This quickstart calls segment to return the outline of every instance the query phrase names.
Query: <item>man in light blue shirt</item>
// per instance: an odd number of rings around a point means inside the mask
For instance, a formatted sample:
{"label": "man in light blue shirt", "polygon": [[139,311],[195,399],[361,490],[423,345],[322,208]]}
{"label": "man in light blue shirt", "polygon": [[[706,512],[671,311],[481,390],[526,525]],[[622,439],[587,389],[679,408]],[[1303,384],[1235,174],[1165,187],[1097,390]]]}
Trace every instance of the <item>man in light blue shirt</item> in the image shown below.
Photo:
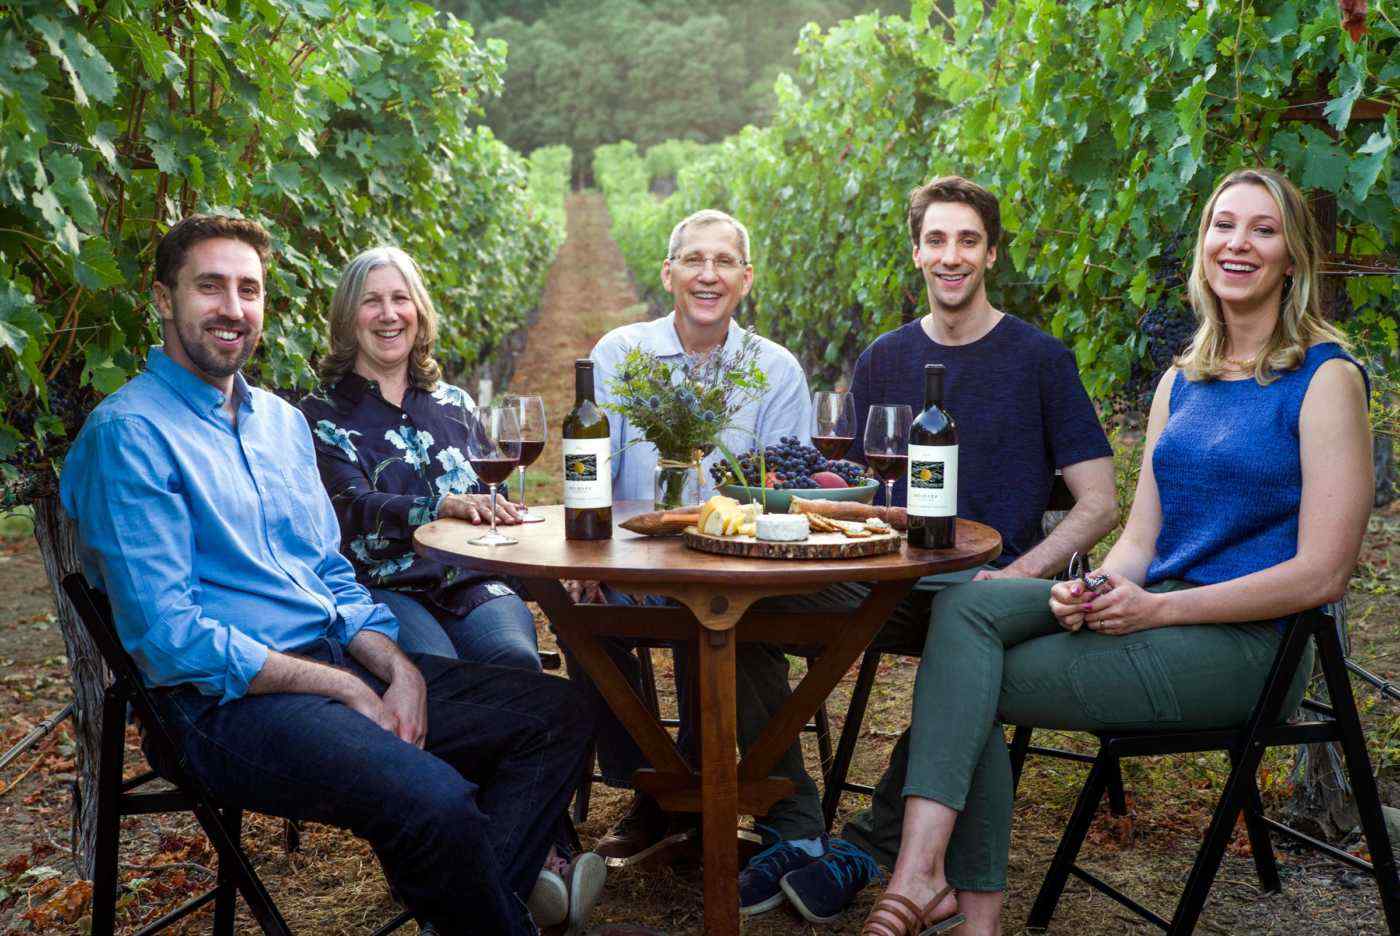
{"label": "man in light blue shirt", "polygon": [[[595,364],[595,395],[600,407],[614,401],[608,383],[617,376],[627,352],[634,346],[669,362],[716,353],[731,359],[747,339],[757,346],[756,364],[767,377],[769,390],[742,407],[719,441],[735,455],[759,445],[777,444],[782,437],[795,437],[805,443],[809,441],[811,404],[805,373],[791,352],[775,342],[746,330],[730,321],[718,344],[704,346],[704,338],[694,337],[693,315],[680,311],[685,302],[678,298],[675,311],[661,318],[626,325],[613,330],[598,342],[590,356]],[[652,499],[658,452],[622,414],[608,411],[613,454],[614,499]],[[717,447],[702,463],[701,485],[709,478],[708,466],[723,457]],[[703,280],[709,267],[691,279]],[[747,276],[752,276],[752,267],[744,267]]]}
{"label": "man in light blue shirt", "polygon": [[[757,363],[767,376],[768,390],[737,413],[736,426],[723,436],[724,445],[735,453],[793,436],[806,443],[810,430],[811,402],[804,372],[792,354],[777,343],[747,331],[733,321],[734,312],[753,285],[754,271],[749,262],[749,233],[734,217],[709,209],[689,216],[674,228],[660,273],[664,287],[674,298],[674,311],[661,319],[622,326],[603,337],[592,351],[598,404],[610,402],[609,381],[615,378],[628,351],[635,346],[666,359],[734,354],[746,340],[758,343]],[[738,730],[741,747],[751,743],[790,693],[787,658],[777,646],[741,642],[736,651]],[[776,771],[797,783],[796,794],[777,803],[759,823],[772,838],[794,844],[814,858],[824,853],[824,823],[815,785],[803,768],[800,745],[792,745]],[[665,841],[672,823],[652,798],[636,793],[630,810],[594,848],[597,853],[621,863],[640,860]],[[619,414],[611,412],[615,500],[652,498],[657,451]],[[647,765],[631,737],[600,701],[597,753],[601,774],[610,785],[629,788],[633,771]],[[692,655],[678,647],[675,665],[682,725],[678,743],[693,759],[694,737],[690,706]],[[782,900],[776,884],[760,895],[745,885],[746,870],[740,880],[741,912],[763,912]],[[604,640],[610,654],[640,693],[641,680],[637,661],[624,639]],[[590,681],[571,664],[570,675],[597,694]],[[606,587],[603,595],[613,603],[632,600]],[[716,450],[706,462],[722,457]]]}
{"label": "man in light blue shirt", "polygon": [[252,222],[206,214],[174,225],[157,248],[155,302],[164,322],[164,347],[151,349],[145,371],[94,409],[67,456],[61,482],[62,504],[77,523],[85,575],[109,596],[120,640],[135,660],[193,773],[225,804],[351,828],[370,841],[411,912],[440,933],[533,934],[536,930],[525,903],[558,832],[591,722],[571,685],[549,676],[422,655],[409,659],[394,642],[398,626],[386,607],[373,603],[340,552],[337,518],[320,482],[309,430],[300,413],[277,396],[249,385],[240,371],[261,338],[268,234]]}

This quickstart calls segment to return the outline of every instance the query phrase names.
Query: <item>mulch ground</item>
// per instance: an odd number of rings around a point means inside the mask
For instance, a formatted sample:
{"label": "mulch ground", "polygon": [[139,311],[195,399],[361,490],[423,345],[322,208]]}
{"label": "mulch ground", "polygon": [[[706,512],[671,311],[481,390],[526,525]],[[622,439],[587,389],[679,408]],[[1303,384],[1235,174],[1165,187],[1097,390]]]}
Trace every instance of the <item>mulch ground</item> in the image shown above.
{"label": "mulch ground", "polygon": [[[68,845],[74,771],[72,735],[66,725],[0,773],[0,933],[86,933],[90,889],[74,872]],[[1096,820],[1083,863],[1164,915],[1170,914],[1224,775],[1224,756],[1206,755],[1125,764],[1130,814],[1120,819],[1103,812]],[[605,330],[644,315],[607,228],[606,213],[597,195],[580,194],[569,200],[569,238],[562,249],[511,389],[542,394],[554,426],[572,404],[572,364]],[[246,844],[264,879],[298,934],[367,933],[396,913],[369,849],[345,832],[314,825],[305,828],[299,852],[286,852],[282,821],[254,815],[247,820]],[[1285,891],[1263,896],[1256,885],[1247,840],[1237,833],[1211,895],[1199,932],[1231,934],[1358,934],[1385,930],[1370,881],[1323,859],[1280,849]],[[0,541],[0,753],[69,700],[63,642],[53,618],[52,598],[36,549],[30,540]],[[209,846],[188,816],[130,818],[123,825],[121,932],[131,932],[208,885],[215,862]],[[1082,766],[1032,757],[1018,797],[1004,932],[1019,932],[1084,776]],[[1400,677],[1400,508],[1376,513],[1348,601],[1354,657],[1387,680]],[[593,922],[642,922],[672,934],[702,933],[701,879],[698,865],[614,871]],[[874,782],[908,717],[916,661],[887,657],[881,668],[852,768],[852,779]],[[1050,931],[1084,935],[1155,932],[1083,884],[1071,882]],[[1399,804],[1400,704],[1382,701],[1358,682],[1357,692],[1386,800]],[[855,934],[877,891],[872,887],[839,922],[818,930],[785,908],[745,921],[743,931],[754,936],[791,936],[808,933]],[[579,831],[586,842],[599,837],[626,807],[627,794],[596,786],[588,820]],[[1282,808],[1291,796],[1291,751],[1272,754],[1261,775],[1267,807]],[[558,500],[558,442],[553,438],[531,476],[531,497],[542,503]],[[669,653],[654,653],[664,708],[674,706]],[[839,733],[855,672],[850,673],[827,704]],[[1084,737],[1047,734],[1036,739],[1088,751]],[[211,920],[202,914],[172,932],[206,933]],[[838,822],[862,805],[861,798],[847,795]],[[810,771],[819,773],[815,742],[805,737]],[[129,772],[141,763],[133,735],[128,752]],[[541,647],[555,645],[541,617],[538,621]],[[243,915],[239,932],[256,932],[252,920]]]}

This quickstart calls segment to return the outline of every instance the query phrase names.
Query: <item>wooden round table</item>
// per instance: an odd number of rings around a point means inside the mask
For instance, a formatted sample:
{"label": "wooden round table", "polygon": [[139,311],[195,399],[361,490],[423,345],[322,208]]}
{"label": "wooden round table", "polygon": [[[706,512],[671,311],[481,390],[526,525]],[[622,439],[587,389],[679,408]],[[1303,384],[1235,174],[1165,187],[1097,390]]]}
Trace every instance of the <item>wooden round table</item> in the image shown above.
{"label": "wooden round table", "polygon": [[[954,549],[912,550],[906,543],[889,555],[835,560],[772,560],[715,555],[690,549],[677,537],[646,537],[617,528],[611,541],[572,541],[564,538],[562,506],[534,508],[546,522],[509,528],[518,545],[490,547],[468,545],[483,527],[445,518],[419,527],[414,537],[418,553],[452,565],[520,578],[652,766],[636,773],[634,783],[669,810],[700,812],[704,847],[704,909],[706,934],[738,933],[738,852],[734,833],[740,813],[759,815],[793,790],[792,781],[768,775],[799,732],[921,576],[971,569],[1000,555],[1001,537],[986,525],[959,520]],[[656,715],[644,704],[596,639],[605,636],[691,641],[698,645],[700,767],[698,773],[685,761]],[[735,645],[739,640],[821,648],[809,671],[742,758],[736,762]],[[869,583],[870,594],[858,609],[780,612],[751,607],[763,597],[814,592],[841,581]],[[574,604],[560,581],[564,579],[605,581],[623,591],[664,595],[679,601],[679,607]],[[652,508],[647,502],[623,501],[614,504],[615,523]]]}

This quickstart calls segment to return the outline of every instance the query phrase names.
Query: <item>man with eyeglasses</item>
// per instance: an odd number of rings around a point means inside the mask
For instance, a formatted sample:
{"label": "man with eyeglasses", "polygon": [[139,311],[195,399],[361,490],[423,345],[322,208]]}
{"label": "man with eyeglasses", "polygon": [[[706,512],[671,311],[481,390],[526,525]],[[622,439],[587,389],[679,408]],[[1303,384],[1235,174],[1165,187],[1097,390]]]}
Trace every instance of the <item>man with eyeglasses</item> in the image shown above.
{"label": "man with eyeglasses", "polygon": [[[735,452],[793,437],[808,442],[811,405],[806,376],[794,356],[782,346],[734,324],[734,312],[753,284],[748,231],[739,221],[718,210],[703,210],[683,219],[672,232],[660,279],[674,301],[673,311],[663,318],[621,326],[603,337],[593,350],[598,404],[610,403],[609,383],[618,373],[630,348],[636,347],[665,359],[735,354],[745,340],[757,343],[757,363],[768,378],[768,390],[737,413],[734,426],[722,435],[723,446]],[[750,744],[790,693],[787,657],[773,645],[742,643],[737,648],[736,672],[738,733],[741,747]],[[775,804],[768,815],[757,819],[767,844],[784,843],[813,860],[825,852],[824,825],[816,786],[803,768],[800,745],[793,743],[776,771],[797,783],[796,794]],[[693,816],[674,822],[653,799],[637,792],[628,812],[594,848],[614,864],[633,864],[669,844],[695,822]],[[651,499],[658,453],[622,415],[610,413],[615,499]],[[603,780],[613,787],[630,788],[633,771],[648,765],[634,741],[604,704],[590,680],[571,662],[570,675],[594,693],[598,706],[597,756]],[[693,762],[696,752],[690,701],[694,660],[684,648],[677,648],[676,668],[681,724],[678,744]],[[782,902],[776,881],[755,889],[746,869],[740,880],[741,913],[758,913]],[[640,695],[640,667],[626,639],[605,640],[610,654]],[[591,585],[580,590],[613,603],[631,602],[627,595]],[[717,451],[706,458],[707,464],[722,455]]]}

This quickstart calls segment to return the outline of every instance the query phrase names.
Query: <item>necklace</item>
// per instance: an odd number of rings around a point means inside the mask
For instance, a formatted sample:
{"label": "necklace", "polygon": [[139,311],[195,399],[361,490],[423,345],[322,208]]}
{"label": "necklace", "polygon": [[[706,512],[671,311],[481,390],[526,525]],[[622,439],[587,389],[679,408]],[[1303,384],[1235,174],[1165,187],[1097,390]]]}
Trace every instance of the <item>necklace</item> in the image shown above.
{"label": "necklace", "polygon": [[1256,362],[1256,358],[1252,358],[1245,360],[1241,360],[1224,356],[1223,360],[1237,369],[1243,371],[1254,369]]}

